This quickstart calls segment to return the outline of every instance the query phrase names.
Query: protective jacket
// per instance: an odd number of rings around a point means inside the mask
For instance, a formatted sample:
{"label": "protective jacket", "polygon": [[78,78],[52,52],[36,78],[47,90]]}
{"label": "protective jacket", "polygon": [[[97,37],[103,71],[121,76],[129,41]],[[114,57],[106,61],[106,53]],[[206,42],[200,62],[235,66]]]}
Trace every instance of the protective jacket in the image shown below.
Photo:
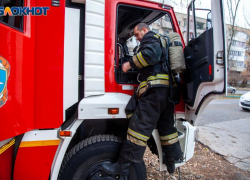
{"label": "protective jacket", "polygon": [[133,68],[138,69],[139,75],[140,73],[139,80],[141,81],[145,81],[150,76],[154,76],[157,74],[161,74],[165,71],[162,70],[161,64],[161,58],[163,53],[159,39],[160,36],[155,33],[151,31],[149,31],[149,32],[145,34],[140,43],[140,45],[137,54],[132,57],[129,61],[130,61],[130,66]]}

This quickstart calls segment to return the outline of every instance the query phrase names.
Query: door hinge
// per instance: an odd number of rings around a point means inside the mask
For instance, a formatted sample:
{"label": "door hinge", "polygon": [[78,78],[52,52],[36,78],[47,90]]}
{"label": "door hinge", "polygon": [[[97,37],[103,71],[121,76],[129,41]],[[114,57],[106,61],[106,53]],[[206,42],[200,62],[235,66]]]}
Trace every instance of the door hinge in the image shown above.
{"label": "door hinge", "polygon": [[217,53],[216,62],[217,64],[222,65],[224,64],[224,58],[223,60],[224,52],[222,51],[218,51]]}
{"label": "door hinge", "polygon": [[52,0],[52,4],[50,5],[58,7],[60,6],[60,0]]}
{"label": "door hinge", "polygon": [[83,80],[83,75],[79,75],[78,78],[78,80]]}

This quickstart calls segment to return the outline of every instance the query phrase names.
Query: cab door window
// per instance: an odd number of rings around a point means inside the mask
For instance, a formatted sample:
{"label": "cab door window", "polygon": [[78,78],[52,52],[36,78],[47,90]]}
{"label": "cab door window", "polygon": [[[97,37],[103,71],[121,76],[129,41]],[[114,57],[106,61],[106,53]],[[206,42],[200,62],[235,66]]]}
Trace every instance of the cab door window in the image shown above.
{"label": "cab door window", "polygon": [[135,36],[133,34],[133,29],[137,24],[141,22],[146,23],[149,25],[151,31],[153,31],[159,34],[166,35],[171,32],[173,32],[172,20],[168,12],[164,11],[145,8],[127,5],[120,4],[118,7],[117,19],[116,36],[115,70],[115,74],[116,82],[120,84],[138,84],[137,78],[138,72],[136,69],[132,69],[125,73],[122,70],[122,64],[125,62],[135,54],[136,54],[140,44],[140,42],[136,40]]}
{"label": "cab door window", "polygon": [[197,1],[197,2],[195,1],[191,3],[190,4],[188,8],[188,29],[189,33],[187,33],[187,42],[194,38],[198,37],[199,36],[204,32],[208,30],[212,27],[211,12],[211,0],[207,0],[206,2],[202,2],[202,6],[201,3]]}

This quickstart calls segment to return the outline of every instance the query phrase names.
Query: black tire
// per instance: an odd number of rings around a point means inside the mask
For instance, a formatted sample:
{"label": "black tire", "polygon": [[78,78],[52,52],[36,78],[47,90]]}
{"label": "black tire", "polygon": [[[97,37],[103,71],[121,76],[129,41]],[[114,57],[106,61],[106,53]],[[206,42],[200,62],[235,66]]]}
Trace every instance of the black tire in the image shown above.
{"label": "black tire", "polygon": [[[111,135],[100,135],[96,136],[90,137],[80,142],[76,145],[65,155],[59,174],[58,179],[61,180],[87,180],[94,179],[93,174],[99,173],[101,164],[107,162],[115,162],[118,158],[122,143],[121,139],[115,136]],[[146,168],[144,162],[141,163],[134,163],[130,165],[130,173],[128,179],[131,180],[147,180],[146,172]]]}
{"label": "black tire", "polygon": [[236,92],[236,90],[232,90],[231,94],[235,94]]}
{"label": "black tire", "polygon": [[242,108],[243,110],[248,111],[250,110],[246,108]]}

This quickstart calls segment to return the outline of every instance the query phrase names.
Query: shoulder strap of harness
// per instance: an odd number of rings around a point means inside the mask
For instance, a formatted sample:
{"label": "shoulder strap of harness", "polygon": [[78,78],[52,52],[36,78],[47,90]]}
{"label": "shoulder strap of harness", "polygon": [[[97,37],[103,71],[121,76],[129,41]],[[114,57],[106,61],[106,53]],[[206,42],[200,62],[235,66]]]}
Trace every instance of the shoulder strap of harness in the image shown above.
{"label": "shoulder strap of harness", "polygon": [[[164,71],[169,74],[169,83],[170,95],[169,101],[173,103],[174,105],[179,104],[180,100],[180,99],[176,101],[174,100],[173,99],[173,78],[174,78],[178,88],[179,88],[180,91],[180,81],[179,77],[178,79],[174,76],[173,75],[170,67],[169,56],[169,47],[173,45],[170,41],[168,36],[160,35],[156,34],[155,37],[158,38],[162,49],[163,54],[162,61],[162,67]],[[174,42],[174,46],[182,46],[181,42],[175,41]],[[163,44],[164,42],[165,41],[165,44]],[[163,40],[164,37],[165,40]]]}

